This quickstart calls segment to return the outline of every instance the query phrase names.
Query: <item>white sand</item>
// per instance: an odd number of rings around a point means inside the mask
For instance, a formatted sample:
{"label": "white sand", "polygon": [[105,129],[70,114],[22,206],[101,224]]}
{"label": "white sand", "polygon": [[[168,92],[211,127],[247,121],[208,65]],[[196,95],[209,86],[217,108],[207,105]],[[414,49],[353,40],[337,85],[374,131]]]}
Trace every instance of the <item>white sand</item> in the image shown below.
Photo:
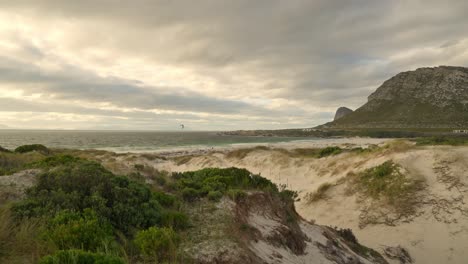
{"label": "white sand", "polygon": [[[408,150],[382,152],[374,156],[346,153],[322,159],[291,157],[279,151],[258,149],[250,153],[244,158],[240,160],[236,158],[227,159],[225,153],[229,148],[219,152],[207,153],[196,156],[186,163],[179,165],[172,161],[145,162],[160,170],[175,171],[195,170],[206,167],[229,167],[233,166],[245,168],[254,173],[258,173],[278,184],[286,184],[288,188],[299,192],[302,197],[309,192],[314,192],[323,182],[335,183],[350,172],[357,172],[380,164],[390,159],[404,167],[409,177],[424,178],[427,184],[424,201],[418,210],[421,214],[407,223],[399,222],[394,226],[388,226],[383,224],[369,225],[360,230],[359,221],[362,205],[356,201],[356,196],[346,196],[344,184],[331,189],[326,200],[311,204],[306,204],[303,199],[296,204],[298,212],[308,220],[314,219],[319,224],[351,228],[361,243],[381,251],[383,246],[395,246],[400,245],[406,248],[417,263],[468,263],[468,199],[464,197],[468,190],[468,147],[441,147],[414,147]],[[331,145],[355,146],[384,143],[389,140],[357,138],[350,139],[330,139],[322,141],[311,141],[268,144],[272,147],[289,149],[323,147]]]}

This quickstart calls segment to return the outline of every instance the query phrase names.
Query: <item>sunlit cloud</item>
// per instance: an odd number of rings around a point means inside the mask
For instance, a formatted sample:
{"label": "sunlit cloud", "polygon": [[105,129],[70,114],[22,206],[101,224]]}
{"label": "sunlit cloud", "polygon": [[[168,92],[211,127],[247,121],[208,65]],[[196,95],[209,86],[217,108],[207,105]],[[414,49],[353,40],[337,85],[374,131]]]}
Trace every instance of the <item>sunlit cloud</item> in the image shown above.
{"label": "sunlit cloud", "polygon": [[266,129],[315,126],[330,120],[336,108],[343,106],[356,108],[366,102],[367,96],[384,81],[398,72],[422,67],[444,65],[468,66],[467,2],[454,0],[449,3],[437,1],[357,1],[335,2],[331,1],[203,0],[193,3],[185,1],[145,0],[115,2],[110,0],[90,1],[19,0],[0,2],[0,104],[0,125],[16,128],[110,129],[176,129],[181,122],[192,130]]}

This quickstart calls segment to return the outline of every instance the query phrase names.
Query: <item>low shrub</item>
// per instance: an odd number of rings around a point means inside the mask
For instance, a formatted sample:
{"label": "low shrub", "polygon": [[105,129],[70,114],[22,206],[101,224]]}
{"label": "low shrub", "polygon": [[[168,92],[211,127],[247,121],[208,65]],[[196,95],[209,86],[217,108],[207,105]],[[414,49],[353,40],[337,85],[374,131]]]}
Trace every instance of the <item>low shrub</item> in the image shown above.
{"label": "low shrub", "polygon": [[234,168],[227,168],[223,169],[217,168],[207,168],[196,171],[180,173],[174,173],[173,177],[176,183],[177,189],[182,191],[181,192],[183,199],[187,201],[193,201],[199,198],[206,197],[211,191],[212,193],[219,192],[223,195],[231,189],[248,190],[250,189],[267,191],[278,192],[278,187],[269,180],[258,175],[253,175],[248,171],[244,169]]}
{"label": "low shrub", "polygon": [[46,158],[31,164],[32,167],[43,168],[51,168],[61,166],[65,166],[82,161],[84,161],[85,160],[78,157],[77,157],[69,155],[65,155],[59,154],[61,155],[55,155],[50,157],[46,157]]}
{"label": "low shrub", "polygon": [[218,201],[223,197],[223,193],[219,191],[209,191],[207,195],[208,199],[214,201]]}
{"label": "low shrub", "polygon": [[187,187],[182,190],[182,196],[185,201],[192,202],[196,200],[199,196],[199,192],[195,189],[193,188]]}
{"label": "low shrub", "polygon": [[98,251],[104,245],[108,245],[110,241],[114,241],[112,228],[109,223],[101,219],[98,219],[97,215],[92,209],[86,209],[81,213],[66,210],[58,212],[49,222],[47,230],[44,235],[46,239],[54,243],[58,249],[66,250],[67,249],[83,249],[89,251]]}
{"label": "low shrub", "polygon": [[45,154],[49,154],[50,152],[50,150],[46,147],[44,145],[38,144],[33,144],[31,145],[26,145],[20,146],[15,149],[15,152],[20,153],[25,153],[35,151]]}
{"label": "low shrub", "polygon": [[245,191],[237,189],[229,189],[227,193],[228,197],[232,199],[232,200],[237,202],[240,201],[246,197],[247,197],[247,193]]}
{"label": "low shrub", "polygon": [[176,197],[172,195],[157,191],[152,193],[153,198],[159,202],[162,206],[167,207],[175,207],[178,201]]}
{"label": "low shrub", "polygon": [[157,263],[165,261],[170,261],[175,259],[176,255],[176,250],[179,243],[180,239],[173,229],[169,228],[150,227],[149,229],[137,232],[134,242],[135,244],[143,255],[145,259],[154,261]]}
{"label": "low shrub", "polygon": [[320,150],[318,154],[318,157],[321,158],[325,157],[340,154],[343,150],[339,147],[333,146],[331,147],[327,147],[323,149]]}
{"label": "low shrub", "polygon": [[148,186],[121,176],[116,176],[97,163],[84,160],[79,160],[65,166],[61,166],[45,172],[39,175],[35,186],[27,191],[26,199],[13,206],[13,210],[18,217],[28,217],[41,216],[67,209],[78,212],[82,212],[87,208],[92,208],[99,217],[103,217],[109,220],[113,227],[127,234],[136,229],[146,228],[158,224],[164,209],[158,201],[158,197],[164,203],[170,203],[167,196],[154,196]]}
{"label": "low shrub", "polygon": [[189,219],[187,215],[178,211],[170,210],[164,210],[161,216],[160,225],[163,226],[167,227],[171,227],[176,230],[180,230],[185,229],[190,226],[189,225]]}
{"label": "low shrub", "polygon": [[39,262],[39,264],[125,264],[125,261],[120,258],[115,256],[98,253],[87,252],[82,250],[59,250],[52,255],[46,256],[42,258]]}

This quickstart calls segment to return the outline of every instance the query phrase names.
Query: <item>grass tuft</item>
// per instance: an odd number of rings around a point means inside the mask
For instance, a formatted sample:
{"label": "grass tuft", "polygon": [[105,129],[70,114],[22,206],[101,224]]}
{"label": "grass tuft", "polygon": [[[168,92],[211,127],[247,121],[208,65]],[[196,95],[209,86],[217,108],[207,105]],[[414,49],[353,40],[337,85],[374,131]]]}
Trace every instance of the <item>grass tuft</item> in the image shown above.
{"label": "grass tuft", "polygon": [[402,174],[400,166],[389,160],[375,167],[368,169],[361,173],[355,176],[354,183],[357,189],[368,197],[386,202],[386,203],[394,208],[398,211],[408,213],[414,210],[415,203],[414,199],[416,192],[424,188],[424,181],[416,179],[411,179]]}
{"label": "grass tuft", "polygon": [[305,199],[308,204],[310,204],[326,198],[327,196],[326,194],[327,192],[333,185],[329,183],[323,183],[323,184],[319,186],[317,190],[315,192],[306,194]]}

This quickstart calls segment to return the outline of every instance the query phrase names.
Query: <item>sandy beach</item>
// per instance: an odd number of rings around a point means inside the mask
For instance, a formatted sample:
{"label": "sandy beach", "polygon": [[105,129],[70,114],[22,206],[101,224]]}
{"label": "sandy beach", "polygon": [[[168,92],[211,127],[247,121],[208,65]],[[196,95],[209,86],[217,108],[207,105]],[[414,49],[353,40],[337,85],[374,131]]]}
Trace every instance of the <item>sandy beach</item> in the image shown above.
{"label": "sandy beach", "polygon": [[[143,164],[154,169],[172,172],[195,170],[208,167],[241,167],[267,178],[276,183],[298,192],[300,198],[296,203],[297,212],[307,220],[314,221],[319,224],[351,228],[361,243],[382,252],[386,246],[401,246],[408,250],[415,263],[465,263],[468,253],[465,249],[468,237],[468,200],[465,195],[468,190],[468,147],[453,147],[449,146],[419,147],[410,142],[396,141],[388,139],[353,138],[341,138],[315,141],[300,141],[284,143],[235,145],[209,149],[180,149],[155,153],[159,158],[149,159],[142,154],[119,154],[115,162],[125,164],[129,170],[136,164]],[[424,187],[414,199],[417,206],[413,214],[402,216],[385,207],[372,207],[368,198],[347,192],[350,176],[391,160],[400,166],[407,177],[424,181]],[[332,156],[321,158],[291,155],[293,150],[323,148],[328,146],[339,146],[345,149],[374,147],[377,151],[361,154],[346,152]],[[331,185],[324,198],[314,203],[307,202],[306,197],[325,184]],[[106,154],[100,157],[106,165]],[[400,263],[394,261],[389,259],[389,263]]]}

